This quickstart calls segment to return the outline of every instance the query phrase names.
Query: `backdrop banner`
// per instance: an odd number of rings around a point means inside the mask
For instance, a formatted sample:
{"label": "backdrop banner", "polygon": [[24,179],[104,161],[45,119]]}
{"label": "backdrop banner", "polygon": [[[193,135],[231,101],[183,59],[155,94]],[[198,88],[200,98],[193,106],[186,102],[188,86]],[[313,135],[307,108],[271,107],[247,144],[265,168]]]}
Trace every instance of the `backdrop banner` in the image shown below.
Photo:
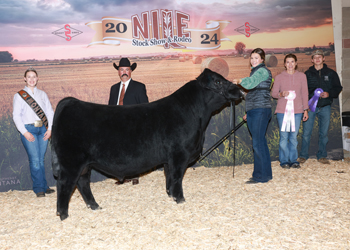
{"label": "backdrop banner", "polygon": [[[137,67],[132,73],[132,78],[145,84],[150,103],[169,95],[188,82],[196,78],[207,67],[219,73],[229,80],[246,77],[250,74],[249,55],[253,48],[261,47],[266,51],[266,65],[271,71],[273,77],[285,70],[283,61],[286,54],[293,53],[298,57],[298,71],[305,72],[311,65],[311,51],[319,48],[325,51],[325,62],[331,69],[336,69],[335,63],[331,0],[319,0],[316,6],[312,0],[298,1],[255,1],[219,0],[214,2],[207,0],[146,1],[142,0],[135,4],[131,2],[119,1],[111,2],[92,0],[87,3],[71,0],[60,1],[8,1],[6,5],[0,5],[0,30],[2,35],[0,39],[0,86],[2,87],[0,113],[0,191],[32,189],[32,183],[29,168],[28,158],[12,118],[13,96],[26,85],[22,77],[27,68],[33,67],[37,70],[39,78],[37,87],[47,93],[54,109],[62,98],[72,96],[84,101],[107,105],[111,86],[120,80],[112,63],[119,64],[120,57],[128,57],[132,63],[137,62]],[[251,137],[245,124],[201,162],[192,165],[210,167],[249,164],[253,162],[253,157]],[[203,153],[227,133],[234,126],[240,123],[245,112],[243,101],[234,105],[234,115],[231,120],[229,105],[211,119],[206,134]],[[343,159],[342,140],[338,98],[333,103],[327,150],[330,159]],[[267,138],[272,161],[278,161],[279,134],[276,116],[274,114],[268,127]],[[51,163],[51,146],[49,145],[45,160],[46,175],[49,186],[54,186],[56,182],[52,174]],[[310,157],[315,157],[318,147],[318,121],[316,120],[310,146]],[[109,178],[93,170],[92,181],[98,181]],[[300,150],[302,125],[298,137]],[[274,113],[276,105],[276,100],[272,100]]]}

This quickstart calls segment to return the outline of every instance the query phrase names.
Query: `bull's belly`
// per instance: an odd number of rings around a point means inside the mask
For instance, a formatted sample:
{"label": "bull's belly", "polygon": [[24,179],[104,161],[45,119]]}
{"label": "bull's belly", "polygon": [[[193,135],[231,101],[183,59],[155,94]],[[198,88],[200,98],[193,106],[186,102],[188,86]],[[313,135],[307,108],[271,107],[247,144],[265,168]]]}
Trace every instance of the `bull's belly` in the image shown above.
{"label": "bull's belly", "polygon": [[142,161],[134,159],[135,160],[131,159],[129,161],[125,162],[110,162],[106,164],[106,162],[95,162],[92,164],[93,168],[99,171],[101,171],[108,175],[121,179],[125,177],[126,176],[135,176],[149,171],[156,168],[156,167],[161,165],[165,163],[164,162],[158,161],[154,161],[146,160]]}

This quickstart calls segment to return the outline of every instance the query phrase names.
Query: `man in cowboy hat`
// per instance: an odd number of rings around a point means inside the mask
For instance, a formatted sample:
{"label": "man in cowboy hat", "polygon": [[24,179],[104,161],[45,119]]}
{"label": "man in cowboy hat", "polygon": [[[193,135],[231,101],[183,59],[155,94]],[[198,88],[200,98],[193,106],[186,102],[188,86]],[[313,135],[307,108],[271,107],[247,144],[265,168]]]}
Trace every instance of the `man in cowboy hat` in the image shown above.
{"label": "man in cowboy hat", "polygon": [[[108,105],[131,105],[145,103],[149,102],[147,97],[146,88],[144,84],[131,79],[131,73],[137,66],[136,62],[131,65],[128,58],[120,58],[119,66],[113,63],[114,68],[118,71],[118,74],[122,82],[115,84],[111,87],[109,100]],[[118,181],[115,183],[119,185],[121,184],[132,181],[132,184],[135,185],[139,183],[138,177],[131,179],[125,179],[125,181]]]}
{"label": "man in cowboy hat", "polygon": [[[145,103],[149,103],[148,99],[145,85],[132,79],[131,78],[131,73],[137,66],[136,62],[131,65],[128,58],[121,58],[120,62],[118,67],[114,62],[113,65],[117,71],[118,69],[118,74],[122,82],[115,84],[111,87],[109,100],[108,105],[131,105]],[[124,86],[124,96],[123,100],[120,100],[120,95],[123,89]],[[122,101],[122,103],[118,102]]]}

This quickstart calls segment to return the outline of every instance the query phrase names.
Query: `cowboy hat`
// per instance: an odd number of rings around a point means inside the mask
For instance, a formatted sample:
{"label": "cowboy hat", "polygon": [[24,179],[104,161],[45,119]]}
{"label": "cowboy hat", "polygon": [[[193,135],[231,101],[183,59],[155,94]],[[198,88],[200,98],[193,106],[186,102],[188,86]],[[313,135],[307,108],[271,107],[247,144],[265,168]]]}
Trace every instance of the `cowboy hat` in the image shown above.
{"label": "cowboy hat", "polygon": [[130,66],[130,62],[128,58],[121,58],[119,64],[119,66],[117,66],[114,62],[113,65],[117,71],[119,68],[120,67],[130,67],[132,71],[138,66],[136,65],[138,64],[134,63],[131,65]]}

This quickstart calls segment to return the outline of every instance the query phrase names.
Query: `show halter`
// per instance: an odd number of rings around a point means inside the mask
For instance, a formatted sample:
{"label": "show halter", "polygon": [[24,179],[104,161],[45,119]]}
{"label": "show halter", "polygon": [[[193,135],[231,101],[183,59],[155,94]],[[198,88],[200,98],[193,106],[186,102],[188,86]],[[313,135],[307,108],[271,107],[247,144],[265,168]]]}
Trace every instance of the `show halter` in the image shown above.
{"label": "show halter", "polygon": [[286,106],[283,120],[281,130],[282,131],[291,132],[289,131],[295,132],[295,125],[294,106],[294,100],[296,97],[295,91],[289,91],[289,95],[284,98],[288,100]]}
{"label": "show halter", "polygon": [[310,99],[308,103],[309,107],[309,109],[313,112],[315,112],[317,104],[321,94],[321,93],[325,92],[320,88],[317,88],[314,92],[314,96]]}

